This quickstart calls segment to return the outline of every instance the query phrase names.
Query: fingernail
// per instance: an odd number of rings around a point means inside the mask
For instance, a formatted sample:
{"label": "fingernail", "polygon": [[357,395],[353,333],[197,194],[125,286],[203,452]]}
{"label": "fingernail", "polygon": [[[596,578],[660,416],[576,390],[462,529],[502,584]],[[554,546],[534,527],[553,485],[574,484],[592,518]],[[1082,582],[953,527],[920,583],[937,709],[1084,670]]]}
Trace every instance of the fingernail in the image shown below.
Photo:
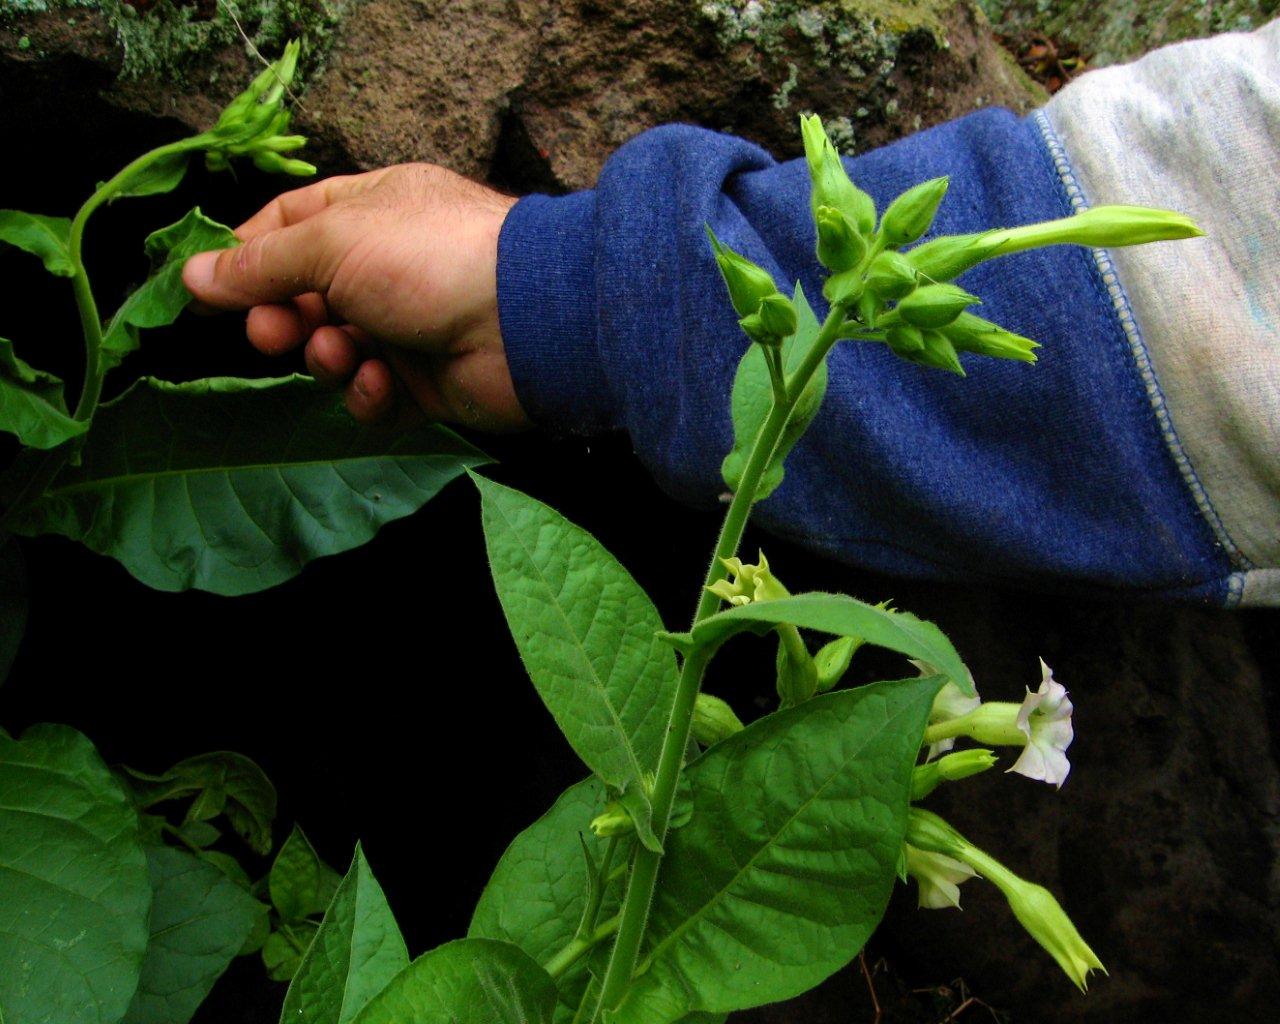
{"label": "fingernail", "polygon": [[198,297],[208,293],[212,288],[214,281],[215,268],[218,252],[211,251],[199,253],[189,258],[184,266],[182,274],[183,281],[188,290]]}

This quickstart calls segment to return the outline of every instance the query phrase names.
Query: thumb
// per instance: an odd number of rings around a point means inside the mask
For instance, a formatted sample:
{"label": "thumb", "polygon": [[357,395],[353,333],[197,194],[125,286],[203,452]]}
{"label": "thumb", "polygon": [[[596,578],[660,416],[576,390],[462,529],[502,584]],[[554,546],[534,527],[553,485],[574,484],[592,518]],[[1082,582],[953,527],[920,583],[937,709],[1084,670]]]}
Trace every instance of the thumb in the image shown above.
{"label": "thumb", "polygon": [[277,302],[305,293],[326,291],[345,253],[339,239],[325,229],[324,217],[312,217],[297,224],[262,233],[235,247],[214,252],[199,253],[189,258],[183,268],[183,283],[199,303],[218,309],[243,309],[258,305]]}

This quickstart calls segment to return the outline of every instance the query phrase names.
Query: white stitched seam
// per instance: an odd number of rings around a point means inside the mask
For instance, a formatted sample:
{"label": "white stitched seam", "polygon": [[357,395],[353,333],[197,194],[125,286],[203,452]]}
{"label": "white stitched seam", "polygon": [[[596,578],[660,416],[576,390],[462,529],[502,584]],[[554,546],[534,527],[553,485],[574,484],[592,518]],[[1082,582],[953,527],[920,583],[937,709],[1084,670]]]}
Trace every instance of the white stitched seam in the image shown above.
{"label": "white stitched seam", "polygon": [[[1228,557],[1233,569],[1249,570],[1256,568],[1232,540],[1214,507],[1179,439],[1169,414],[1167,404],[1151,363],[1150,356],[1126,295],[1107,251],[1096,247],[1091,252],[1124,333],[1152,408],[1163,440],[1199,511]],[[1043,110],[1037,110],[1032,114],[1075,213],[1086,211],[1089,205],[1071,167],[1066,151]],[[1239,602],[1244,583],[1244,572],[1231,572],[1227,580],[1228,592],[1225,603],[1232,608]]]}

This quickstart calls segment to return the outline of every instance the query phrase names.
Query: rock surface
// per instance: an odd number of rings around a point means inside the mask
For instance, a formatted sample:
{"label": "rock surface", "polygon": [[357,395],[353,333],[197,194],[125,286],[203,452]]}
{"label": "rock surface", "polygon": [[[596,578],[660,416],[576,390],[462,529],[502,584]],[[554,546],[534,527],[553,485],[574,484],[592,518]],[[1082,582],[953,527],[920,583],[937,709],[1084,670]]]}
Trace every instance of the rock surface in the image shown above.
{"label": "rock surface", "polygon": [[174,0],[128,6],[117,0],[0,0],[0,76],[14,78],[57,66],[62,77],[93,82],[109,102],[125,110],[173,117],[193,129],[207,124],[253,68],[250,46],[270,56],[290,33],[307,33],[313,75],[301,98],[299,125],[316,139],[321,160],[330,168],[366,167],[419,158],[517,187],[574,188],[589,186],[606,156],[626,139],[653,125],[680,120],[743,133],[782,155],[798,153],[797,113],[813,109],[831,121],[847,151],[864,149],[984,105],[999,104],[1024,112],[1043,96],[992,38],[983,16],[971,0],[779,0],[634,0],[623,4],[586,0],[352,0],[321,8],[315,0],[242,1],[236,25],[220,6],[174,6]]}

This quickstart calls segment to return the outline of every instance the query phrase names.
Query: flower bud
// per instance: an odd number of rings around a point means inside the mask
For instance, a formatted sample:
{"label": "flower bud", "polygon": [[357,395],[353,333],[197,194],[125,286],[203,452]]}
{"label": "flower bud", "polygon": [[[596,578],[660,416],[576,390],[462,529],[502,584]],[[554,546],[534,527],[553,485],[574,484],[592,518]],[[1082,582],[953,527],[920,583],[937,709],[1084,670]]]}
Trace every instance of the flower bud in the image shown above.
{"label": "flower bud", "polygon": [[908,357],[913,356],[923,351],[925,343],[921,329],[905,324],[899,324],[888,329],[886,333],[886,341],[890,348],[899,356]]}
{"label": "flower bud", "polygon": [[979,298],[956,286],[948,284],[935,284],[920,287],[902,299],[896,308],[904,321],[914,326],[925,328],[940,328],[953,322],[967,306],[981,302]]}
{"label": "flower bud", "polygon": [[832,207],[845,215],[860,234],[870,236],[874,230],[876,213],[874,201],[851,181],[835,148],[826,133],[818,115],[801,118],[801,129],[806,158],[812,182],[811,207],[816,219],[817,210],[824,206]]}
{"label": "flower bud", "polygon": [[834,306],[839,305],[847,308],[857,303],[864,293],[865,282],[861,274],[854,269],[831,274],[823,284],[823,296]]}
{"label": "flower bud", "polygon": [[881,236],[888,245],[895,247],[911,243],[922,237],[932,224],[939,205],[948,188],[949,178],[943,176],[917,185],[900,194],[888,207],[882,216],[880,228]]}
{"label": "flower bud", "polygon": [[734,606],[789,597],[789,593],[783,584],[773,575],[764,554],[760,550],[757,564],[744,563],[737,557],[720,560],[730,574],[730,579],[721,579],[705,589]]}
{"label": "flower bud", "polygon": [[765,297],[761,301],[758,314],[762,328],[770,334],[779,339],[787,338],[796,332],[798,322],[795,308],[791,301],[779,292]]}
{"label": "flower bud", "polygon": [[279,102],[294,76],[300,54],[301,44],[299,40],[292,40],[286,44],[283,55],[268,69],[272,72],[269,79],[269,85],[261,101],[265,104],[274,104]]}
{"label": "flower bud", "polygon": [[817,235],[817,258],[822,265],[834,272],[848,271],[856,267],[866,253],[867,244],[865,239],[849,219],[835,207],[821,206],[814,212]]}
{"label": "flower bud", "polygon": [[635,826],[631,817],[618,801],[611,801],[605,805],[605,810],[590,821],[590,828],[597,837],[604,838],[625,835],[633,831]]}
{"label": "flower bud", "polygon": [[310,176],[316,173],[315,166],[300,160],[284,158],[277,153],[267,150],[259,150],[253,153],[253,162],[258,169],[268,173],[282,173],[297,176]]}
{"label": "flower bud", "polygon": [[711,746],[741,731],[745,727],[730,707],[724,700],[706,693],[699,693],[696,698],[692,723],[692,733],[697,742],[705,746]]}
{"label": "flower bud", "polygon": [[748,317],[758,312],[762,300],[769,295],[778,294],[778,290],[770,274],[765,270],[721,243],[708,225],[706,231],[713,249],[715,259],[729,292],[731,303],[740,317]]}
{"label": "flower bud", "polygon": [[1152,208],[1129,206],[1102,206],[1068,217],[1010,229],[997,229],[972,234],[940,237],[917,247],[905,254],[923,277],[935,281],[947,281],[989,258],[1054,244],[1075,244],[1093,247],[1112,247],[1203,236],[1204,232],[1189,218],[1179,213]]}
{"label": "flower bud", "polygon": [[985,748],[971,748],[944,756],[917,766],[913,769],[910,798],[913,802],[923,799],[944,781],[955,781],[988,771],[998,762],[994,752]]}
{"label": "flower bud", "polygon": [[957,350],[995,357],[1036,363],[1035,349],[1039,347],[1039,343],[1008,331],[996,324],[964,311],[951,324],[939,329]]}
{"label": "flower bud", "polygon": [[816,693],[828,692],[838,684],[848,670],[852,657],[865,641],[857,637],[839,637],[820,648],[813,657],[817,675]]}
{"label": "flower bud", "polygon": [[916,271],[904,257],[893,251],[886,251],[877,255],[868,268],[866,279],[867,288],[882,298],[895,300],[903,298],[915,290],[917,283]]}
{"label": "flower bud", "polygon": [[943,334],[935,330],[922,330],[923,350],[907,358],[918,364],[965,376],[965,372],[955,349]]}

